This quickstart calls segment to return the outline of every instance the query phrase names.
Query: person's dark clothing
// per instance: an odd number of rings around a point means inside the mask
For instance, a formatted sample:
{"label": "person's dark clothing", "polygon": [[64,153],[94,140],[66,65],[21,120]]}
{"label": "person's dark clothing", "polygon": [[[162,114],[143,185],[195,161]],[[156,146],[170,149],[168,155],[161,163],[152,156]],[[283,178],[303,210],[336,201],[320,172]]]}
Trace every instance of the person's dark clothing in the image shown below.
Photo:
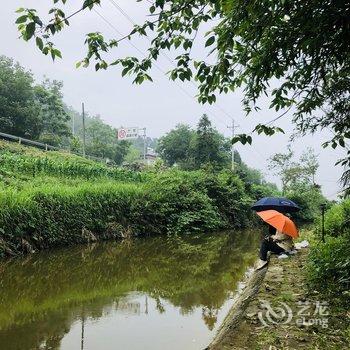
{"label": "person's dark clothing", "polygon": [[271,235],[275,235],[277,231],[276,228],[270,225],[269,225],[268,229],[269,228],[268,234]]}
{"label": "person's dark clothing", "polygon": [[266,261],[267,261],[267,255],[269,251],[276,254],[280,254],[286,251],[282,248],[275,242],[270,238],[264,238],[261,244],[260,251],[260,259]]}

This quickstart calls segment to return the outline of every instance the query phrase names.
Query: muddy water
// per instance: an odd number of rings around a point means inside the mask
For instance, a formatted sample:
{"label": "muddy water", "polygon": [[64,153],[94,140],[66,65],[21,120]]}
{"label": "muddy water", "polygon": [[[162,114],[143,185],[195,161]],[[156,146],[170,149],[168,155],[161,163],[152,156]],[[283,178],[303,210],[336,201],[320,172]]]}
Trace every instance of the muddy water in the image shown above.
{"label": "muddy water", "polygon": [[163,237],[147,238],[130,241],[102,243],[88,246],[41,253],[33,256],[0,263],[0,350],[54,349],[73,350],[77,349],[100,350],[118,349],[133,350],[170,350],[181,349],[186,350],[203,349],[210,341],[232,304],[232,298],[248,266],[252,264],[256,257],[257,233],[232,232],[171,238]]}

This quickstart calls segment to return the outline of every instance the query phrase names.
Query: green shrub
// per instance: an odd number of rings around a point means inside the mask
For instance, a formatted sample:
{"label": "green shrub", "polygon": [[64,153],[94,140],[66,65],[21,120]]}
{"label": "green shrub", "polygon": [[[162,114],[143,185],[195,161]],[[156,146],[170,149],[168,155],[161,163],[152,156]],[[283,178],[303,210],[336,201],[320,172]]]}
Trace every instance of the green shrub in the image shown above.
{"label": "green shrub", "polygon": [[312,247],[309,256],[308,268],[311,287],[322,291],[329,294],[335,298],[340,297],[341,299],[349,301],[350,297],[350,250],[349,235],[345,235],[338,237],[327,237],[326,243],[318,243]]}
{"label": "green shrub", "polygon": [[200,172],[188,172],[175,170],[163,173],[153,178],[147,186],[147,197],[150,198],[148,210],[147,220],[151,220],[161,231],[165,228],[168,233],[188,233],[192,231],[203,230],[205,231],[218,229],[225,226],[220,217],[220,214],[213,201],[208,195],[207,190],[203,184],[198,184],[199,180]]}
{"label": "green shrub", "polygon": [[[333,205],[325,214],[325,231],[327,235],[336,236],[342,235],[347,233],[350,234],[350,198],[338,204]],[[320,220],[318,223],[318,227],[322,226],[321,225]]]}
{"label": "green shrub", "polygon": [[280,198],[281,194],[272,184],[268,183],[264,183],[262,184],[251,184],[250,189],[251,196],[257,201],[258,200],[264,197],[271,197],[276,196]]}
{"label": "green shrub", "polygon": [[237,228],[243,228],[250,225],[252,217],[255,217],[250,207],[254,201],[251,197],[249,193],[246,192],[245,185],[241,179],[230,171],[224,171],[215,176],[213,174],[200,177],[204,183],[209,197],[213,200],[216,206],[221,214],[222,218],[227,224]]}
{"label": "green shrub", "polygon": [[[142,186],[123,184],[104,183],[100,184],[82,183],[79,187],[54,186],[20,192],[5,192],[0,198],[0,227],[3,252],[6,251],[15,253],[25,251],[28,247],[27,243],[35,249],[39,249],[84,242],[95,239],[90,233],[101,239],[122,236],[128,227],[126,223],[130,217],[130,210],[131,202],[137,201],[143,195]],[[112,233],[109,229],[110,225],[116,228]]]}
{"label": "green shrub", "polygon": [[38,187],[27,187],[23,190],[6,190],[0,196],[0,251],[4,254],[8,252],[20,252],[33,249],[40,249],[85,242],[92,239],[107,239],[132,235],[168,234],[202,232],[235,227],[243,228],[249,225],[251,199],[245,195],[242,181],[230,173],[210,174],[203,171],[188,172],[175,170],[152,175],[148,174],[149,179],[148,183],[121,183],[106,180],[97,182],[82,181],[74,185],[58,182],[54,185],[44,184]]}
{"label": "green shrub", "polygon": [[[252,199],[245,194],[243,182],[236,176],[229,172],[213,173],[209,173],[203,170],[190,172],[175,170],[171,170],[164,173],[154,178],[149,184],[150,191],[157,197],[154,202],[157,207],[153,212],[166,212],[164,217],[170,219],[169,225],[173,228],[174,222],[190,223],[198,223],[202,222],[206,230],[233,227],[240,228],[249,226],[250,220],[252,213],[250,207]],[[175,231],[183,230],[188,231],[189,226],[185,229],[182,224]],[[178,215],[183,212],[187,213],[185,217],[179,218]],[[197,193],[201,193],[200,197]]]}

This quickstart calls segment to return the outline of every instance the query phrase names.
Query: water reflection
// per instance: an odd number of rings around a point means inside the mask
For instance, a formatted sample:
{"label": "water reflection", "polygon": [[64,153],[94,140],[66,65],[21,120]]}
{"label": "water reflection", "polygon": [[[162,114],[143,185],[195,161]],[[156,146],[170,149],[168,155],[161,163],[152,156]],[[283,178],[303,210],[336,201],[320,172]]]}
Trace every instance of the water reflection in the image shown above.
{"label": "water reflection", "polygon": [[246,232],[180,237],[155,237],[117,243],[102,243],[89,246],[44,253],[0,265],[0,349],[77,349],[81,348],[96,349],[180,349],[199,349],[205,345],[230,305],[230,298],[246,268],[255,258],[257,234]]}

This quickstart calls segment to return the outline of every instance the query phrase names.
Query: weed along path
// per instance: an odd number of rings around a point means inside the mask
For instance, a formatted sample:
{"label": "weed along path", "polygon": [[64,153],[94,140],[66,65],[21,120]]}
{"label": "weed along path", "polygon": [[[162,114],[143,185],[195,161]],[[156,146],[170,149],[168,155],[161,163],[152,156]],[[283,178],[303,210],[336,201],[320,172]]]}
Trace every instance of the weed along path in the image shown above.
{"label": "weed along path", "polygon": [[152,237],[114,242],[97,243],[84,246],[47,251],[2,262],[0,266],[0,349],[13,350],[46,349],[60,349],[67,350],[84,349],[173,350],[177,349],[192,350],[202,350],[209,344],[232,306],[239,282],[243,279],[246,271],[255,262],[258,236],[255,232],[229,232],[168,237]]}

